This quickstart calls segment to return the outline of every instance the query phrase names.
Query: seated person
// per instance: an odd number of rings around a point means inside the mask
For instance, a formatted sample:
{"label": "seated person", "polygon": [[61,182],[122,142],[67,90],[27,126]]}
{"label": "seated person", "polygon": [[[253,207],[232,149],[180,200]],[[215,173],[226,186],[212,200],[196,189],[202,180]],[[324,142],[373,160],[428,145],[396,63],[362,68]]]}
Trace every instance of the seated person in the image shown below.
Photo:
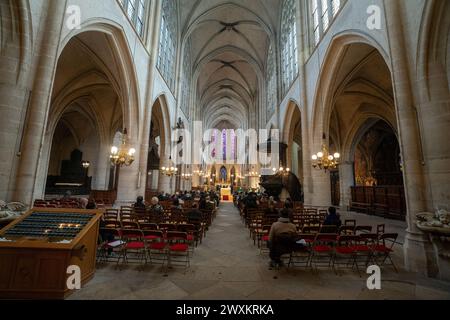
{"label": "seated person", "polygon": [[137,209],[145,209],[146,207],[145,203],[144,202],[144,198],[142,196],[138,196],[140,197],[137,197],[136,203],[134,204],[134,208]]}
{"label": "seated person", "polygon": [[282,265],[281,256],[287,253],[291,253],[294,248],[296,240],[297,234],[297,229],[294,224],[290,223],[289,216],[289,210],[285,208],[281,211],[279,220],[273,224],[270,230],[269,236],[269,240],[268,244],[270,251],[270,256],[271,260],[270,267],[276,267]]}
{"label": "seated person", "polygon": [[192,209],[189,211],[187,213],[188,222],[190,223],[200,221],[202,218],[202,212],[199,210],[198,205],[199,207],[198,203],[193,203],[192,205]]}
{"label": "seated person", "polygon": [[183,209],[182,205],[181,205],[178,197],[175,197],[173,200],[171,208],[171,210],[181,210]]}
{"label": "seated person", "polygon": [[339,228],[342,224],[339,214],[337,214],[336,209],[335,207],[329,207],[328,210],[328,214],[323,224],[323,225],[336,226]]}
{"label": "seated person", "polygon": [[265,216],[270,216],[277,215],[277,216],[279,215],[279,211],[275,208],[275,203],[273,201],[269,201],[268,203],[268,207],[267,208],[264,212]]}
{"label": "seated person", "polygon": [[94,199],[92,198],[91,197],[88,201],[88,203],[86,207],[86,209],[88,209],[92,210],[97,209],[97,205]]}
{"label": "seated person", "polygon": [[87,209],[87,206],[89,202],[88,199],[84,198],[81,198],[79,201],[79,205],[80,209]]}
{"label": "seated person", "polygon": [[205,209],[208,210],[214,210],[216,206],[216,205],[214,201],[211,201],[211,199],[208,195],[206,198],[206,205]]}

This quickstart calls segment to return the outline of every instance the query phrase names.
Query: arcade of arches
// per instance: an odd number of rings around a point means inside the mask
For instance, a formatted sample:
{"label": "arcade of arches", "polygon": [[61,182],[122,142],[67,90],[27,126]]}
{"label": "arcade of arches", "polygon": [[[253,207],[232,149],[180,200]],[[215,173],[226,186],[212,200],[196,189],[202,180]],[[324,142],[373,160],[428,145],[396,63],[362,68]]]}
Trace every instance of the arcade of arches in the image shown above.
{"label": "arcade of arches", "polygon": [[[280,142],[279,167],[290,168],[289,178],[279,194],[281,200],[290,197],[302,202],[305,207],[337,207],[342,216],[375,224],[382,224],[399,235],[396,259],[402,270],[450,282],[449,228],[442,239],[417,227],[417,215],[439,209],[450,210],[450,148],[448,142],[450,123],[450,2],[443,0],[340,0],[122,0],[86,1],[18,0],[0,1],[0,200],[22,203],[29,207],[38,199],[47,200],[62,197],[69,189],[74,197],[104,196],[115,208],[131,204],[141,195],[149,202],[154,195],[189,190],[214,190],[226,192],[266,191],[260,183],[272,173],[272,165],[251,162],[248,154],[239,162],[240,151],[260,150],[271,141]],[[322,150],[324,145],[331,154],[340,153],[339,165],[329,170],[317,170],[311,156]],[[123,141],[134,150],[132,165],[116,166],[110,160],[112,146],[120,147]],[[373,3],[382,9],[381,29],[371,30],[366,27],[367,7]],[[68,28],[68,5],[80,8],[80,28]],[[258,133],[256,144],[250,141],[251,129]],[[271,138],[259,136],[261,129],[269,130]],[[236,209],[225,203],[225,216]],[[173,175],[164,174],[162,167],[176,171]],[[243,146],[238,142],[247,133]],[[203,152],[196,160],[195,152]]]}

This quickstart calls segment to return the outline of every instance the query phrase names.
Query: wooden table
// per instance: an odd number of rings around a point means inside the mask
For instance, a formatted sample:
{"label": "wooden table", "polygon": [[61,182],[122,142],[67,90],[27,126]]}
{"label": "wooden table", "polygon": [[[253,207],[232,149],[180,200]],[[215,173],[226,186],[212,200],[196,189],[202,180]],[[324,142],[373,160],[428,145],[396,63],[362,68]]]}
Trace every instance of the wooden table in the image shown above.
{"label": "wooden table", "polygon": [[[74,265],[79,267],[81,271],[81,283],[84,284],[92,278],[95,272],[97,245],[100,219],[103,211],[95,210],[34,208],[16,220],[0,231],[0,238],[4,238],[0,243],[0,298],[25,299],[63,299],[74,291],[67,289],[67,268]],[[28,218],[34,213],[54,215],[58,222],[70,221],[71,214],[87,215],[88,222],[80,229],[77,229],[75,238],[67,239],[65,244],[50,237],[11,236],[7,234],[12,231],[16,226]]]}

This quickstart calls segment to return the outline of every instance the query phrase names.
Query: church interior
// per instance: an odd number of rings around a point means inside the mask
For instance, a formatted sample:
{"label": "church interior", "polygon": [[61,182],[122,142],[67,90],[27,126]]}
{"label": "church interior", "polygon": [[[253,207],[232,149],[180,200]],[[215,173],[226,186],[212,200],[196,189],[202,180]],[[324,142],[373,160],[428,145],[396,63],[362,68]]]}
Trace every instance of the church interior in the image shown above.
{"label": "church interior", "polygon": [[0,283],[0,299],[147,300],[450,300],[450,145],[450,1],[441,0],[0,0]]}

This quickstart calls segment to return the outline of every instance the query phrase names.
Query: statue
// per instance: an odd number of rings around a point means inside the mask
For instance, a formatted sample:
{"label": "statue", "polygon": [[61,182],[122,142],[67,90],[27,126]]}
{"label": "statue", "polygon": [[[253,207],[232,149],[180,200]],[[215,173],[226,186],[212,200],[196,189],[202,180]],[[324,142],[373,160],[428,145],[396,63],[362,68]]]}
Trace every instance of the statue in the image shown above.
{"label": "statue", "polygon": [[184,129],[185,127],[184,123],[181,118],[180,116],[176,125],[176,129]]}

